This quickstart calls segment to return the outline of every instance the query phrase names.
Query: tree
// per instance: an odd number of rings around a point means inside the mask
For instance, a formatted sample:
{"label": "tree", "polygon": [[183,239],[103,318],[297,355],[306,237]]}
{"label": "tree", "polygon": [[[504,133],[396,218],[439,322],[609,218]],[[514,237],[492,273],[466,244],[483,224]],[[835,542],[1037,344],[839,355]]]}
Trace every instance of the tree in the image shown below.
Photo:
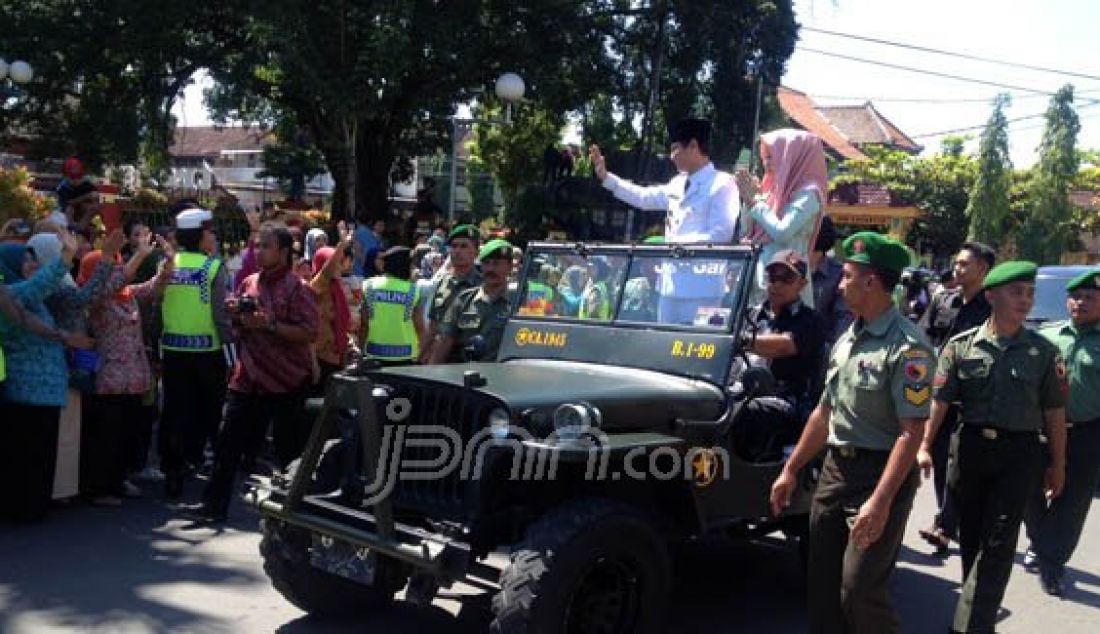
{"label": "tree", "polygon": [[1008,94],[1000,94],[995,98],[993,111],[981,136],[978,155],[978,174],[967,205],[966,214],[969,219],[970,237],[988,244],[996,248],[1001,244],[1006,232],[1006,219],[1010,212],[1010,192],[1012,184],[1012,166],[1009,154],[1007,120],[1003,110],[1011,103]]}
{"label": "tree", "polygon": [[1062,255],[1070,249],[1077,232],[1073,222],[1074,208],[1069,198],[1069,189],[1077,177],[1080,160],[1075,143],[1080,129],[1079,119],[1073,108],[1073,86],[1067,84],[1053,96],[1045,116],[1045,126],[1040,147],[1040,160],[1034,171],[1027,194],[1027,214],[1021,223],[1017,238],[1017,244],[1021,257],[1043,264],[1058,263]]}
{"label": "tree", "polygon": [[968,221],[966,215],[969,194],[976,177],[976,161],[962,152],[965,139],[958,137],[948,137],[943,140],[940,153],[929,157],[916,157],[902,151],[875,146],[863,148],[869,159],[845,162],[845,173],[833,179],[832,186],[848,183],[867,183],[885,186],[893,196],[919,208],[923,214],[913,224],[906,239],[907,243],[925,252],[930,251],[938,258],[946,257],[956,252],[966,237]]}
{"label": "tree", "polygon": [[253,4],[252,10],[237,17],[251,44],[233,55],[212,73],[221,85],[211,101],[222,111],[248,115],[256,105],[265,103],[297,118],[308,129],[324,157],[338,189],[333,209],[339,216],[361,210],[364,216],[380,217],[388,211],[388,195],[396,164],[399,169],[410,158],[447,146],[450,135],[448,119],[457,105],[491,89],[492,82],[506,69],[521,73],[530,88],[530,98],[558,113],[579,106],[594,76],[602,79],[607,72],[601,25],[608,21],[605,12],[614,8],[613,1],[519,2],[500,0],[409,0],[397,3],[359,3],[346,0],[278,0]]}
{"label": "tree", "polygon": [[93,170],[105,163],[134,162],[143,157],[153,169],[164,169],[174,121],[170,111],[176,99],[197,69],[216,63],[227,52],[243,46],[231,17],[239,2],[200,3],[162,2],[152,12],[144,0],[0,0],[0,52],[29,61],[35,69],[35,78],[14,103],[0,109],[0,131],[18,131],[35,139],[31,151],[40,156],[61,156],[76,152]]}
{"label": "tree", "polygon": [[[592,96],[584,112],[585,139],[621,149],[629,147],[648,152],[663,145],[667,124],[688,115],[710,118],[713,124],[711,154],[717,162],[733,164],[740,150],[751,143],[757,94],[756,77],[762,77],[766,85],[777,85],[798,35],[791,1],[759,0],[732,2],[725,0],[670,0],[653,2],[630,11],[624,11],[614,19],[615,36],[607,43],[611,57],[618,62],[615,77]],[[618,118],[613,134],[608,134],[607,116],[613,106]],[[635,129],[636,117],[641,124]]]}
{"label": "tree", "polygon": [[[542,151],[549,145],[556,145],[560,140],[564,121],[562,116],[535,102],[529,102],[521,105],[514,114],[514,119],[511,125],[495,125],[479,124],[475,126],[476,140],[471,146],[471,154],[487,165],[502,193],[506,209],[511,210],[522,188],[540,182],[542,175]],[[503,109],[497,104],[490,103],[478,108],[477,113],[481,119],[499,119]]]}

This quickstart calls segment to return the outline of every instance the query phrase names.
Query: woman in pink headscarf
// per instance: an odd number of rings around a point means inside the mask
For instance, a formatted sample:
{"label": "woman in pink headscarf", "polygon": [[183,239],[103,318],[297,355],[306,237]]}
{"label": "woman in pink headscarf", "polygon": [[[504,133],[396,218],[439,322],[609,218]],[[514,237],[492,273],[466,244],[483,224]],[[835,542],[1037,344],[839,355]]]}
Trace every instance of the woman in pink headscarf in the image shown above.
{"label": "woman in pink headscarf", "polygon": [[[760,143],[761,159],[765,172],[763,182],[758,184],[744,170],[738,173],[738,186],[747,208],[743,213],[743,242],[763,246],[757,272],[758,285],[762,292],[766,284],[764,268],[776,252],[792,248],[807,260],[824,213],[828,184],[826,160],[820,139],[811,133],[793,129],[780,129],[762,135]],[[812,289],[809,282],[800,296],[806,305],[813,307]]]}
{"label": "woman in pink headscarf", "polygon": [[317,250],[311,261],[313,276],[309,286],[314,293],[321,318],[317,338],[313,345],[315,357],[314,381],[319,393],[323,393],[324,385],[332,374],[342,369],[348,360],[348,353],[352,340],[349,336],[351,332],[351,314],[341,277],[350,266],[349,249],[352,242],[348,239],[342,239],[335,248],[325,246]]}

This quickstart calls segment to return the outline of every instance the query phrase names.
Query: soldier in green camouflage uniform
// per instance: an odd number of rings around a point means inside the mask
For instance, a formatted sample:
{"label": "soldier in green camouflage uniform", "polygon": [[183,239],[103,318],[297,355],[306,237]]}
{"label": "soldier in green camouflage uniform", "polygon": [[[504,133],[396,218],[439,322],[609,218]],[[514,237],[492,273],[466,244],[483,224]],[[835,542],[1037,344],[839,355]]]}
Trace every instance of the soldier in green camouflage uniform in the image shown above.
{"label": "soldier in green camouflage uniform", "polygon": [[475,265],[481,232],[474,226],[467,224],[457,226],[448,234],[449,256],[452,270],[439,279],[432,297],[428,312],[428,324],[420,348],[421,352],[420,361],[426,363],[432,359],[433,347],[438,344],[437,336],[440,324],[457,297],[464,290],[477,287],[482,281],[482,277]]}
{"label": "soldier in green camouflage uniform", "polygon": [[498,353],[505,325],[509,317],[514,295],[507,290],[509,273],[512,267],[513,247],[506,240],[491,240],[480,250],[479,255],[485,280],[480,286],[463,290],[451,304],[439,327],[440,338],[432,355],[431,363],[453,363],[467,361],[494,361]]}
{"label": "soldier in green camouflage uniform", "polygon": [[951,403],[959,403],[961,425],[953,436],[948,482],[957,510],[964,583],[954,618],[953,631],[973,633],[994,632],[997,616],[1010,575],[1022,517],[1041,468],[1042,450],[1039,433],[1045,424],[1051,461],[1046,473],[1046,492],[1053,498],[1060,493],[1064,476],[1064,363],[1055,345],[1022,326],[1033,303],[1037,267],[1031,262],[1005,262],[993,268],[982,283],[992,309],[990,319],[982,325],[951,338],[941,354],[936,375],[932,417],[924,441],[930,444]]}
{"label": "soldier in green camouflage uniform", "polygon": [[1078,543],[1100,476],[1100,269],[1094,269],[1072,279],[1066,288],[1069,294],[1067,306],[1072,320],[1046,326],[1039,333],[1057,346],[1066,361],[1068,385],[1066,469],[1065,486],[1061,496],[1048,501],[1037,487],[1024,520],[1031,543],[1024,565],[1038,566],[1042,588],[1049,594],[1060,597],[1064,592],[1063,584],[1064,568]]}
{"label": "soldier in green camouflage uniform", "polygon": [[834,345],[822,399],[810,418],[799,442],[772,489],[772,511],[778,515],[787,506],[798,481],[797,472],[827,448],[821,475],[811,508],[808,580],[810,631],[829,633],[897,633],[900,624],[890,597],[889,579],[893,569],[918,482],[915,459],[930,403],[933,350],[921,331],[898,312],[890,295],[910,255],[899,242],[873,232],[860,232],[844,241],[845,260],[841,289],[856,320]]}

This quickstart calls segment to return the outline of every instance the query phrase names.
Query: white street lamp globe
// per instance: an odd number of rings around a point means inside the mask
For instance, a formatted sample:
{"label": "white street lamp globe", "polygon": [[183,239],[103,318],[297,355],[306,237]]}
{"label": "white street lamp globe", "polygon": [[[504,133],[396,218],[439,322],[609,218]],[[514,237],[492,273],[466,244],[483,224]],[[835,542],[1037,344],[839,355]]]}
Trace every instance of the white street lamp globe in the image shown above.
{"label": "white street lamp globe", "polygon": [[3,80],[7,76],[8,68],[8,64],[4,59],[0,58],[0,80]]}
{"label": "white street lamp globe", "polygon": [[509,72],[502,75],[497,79],[495,86],[496,95],[503,100],[507,102],[514,102],[519,101],[523,97],[525,90],[525,85],[523,80],[518,74]]}
{"label": "white street lamp globe", "polygon": [[11,78],[15,83],[24,84],[30,82],[34,75],[33,70],[30,64],[24,61],[15,61],[10,64],[9,71]]}

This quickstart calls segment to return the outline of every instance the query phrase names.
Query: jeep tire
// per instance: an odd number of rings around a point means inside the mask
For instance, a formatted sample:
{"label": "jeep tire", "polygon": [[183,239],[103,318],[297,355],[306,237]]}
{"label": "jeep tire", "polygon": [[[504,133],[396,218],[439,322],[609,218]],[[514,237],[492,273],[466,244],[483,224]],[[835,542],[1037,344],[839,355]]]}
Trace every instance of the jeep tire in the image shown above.
{"label": "jeep tire", "polygon": [[261,534],[260,551],[264,561],[264,570],[275,588],[291,603],[309,614],[317,616],[344,616],[362,614],[392,605],[395,595],[404,584],[405,578],[399,574],[398,563],[379,557],[375,572],[375,585],[360,584],[315,568],[310,563],[311,538],[308,531],[270,518],[263,518],[261,522]]}
{"label": "jeep tire", "polygon": [[587,499],[561,504],[528,527],[524,539],[514,550],[500,578],[501,591],[493,598],[494,619],[490,630],[496,634],[567,634],[582,633],[613,634],[656,631],[660,628],[671,574],[671,565],[665,542],[649,521],[633,507],[610,500]]}

